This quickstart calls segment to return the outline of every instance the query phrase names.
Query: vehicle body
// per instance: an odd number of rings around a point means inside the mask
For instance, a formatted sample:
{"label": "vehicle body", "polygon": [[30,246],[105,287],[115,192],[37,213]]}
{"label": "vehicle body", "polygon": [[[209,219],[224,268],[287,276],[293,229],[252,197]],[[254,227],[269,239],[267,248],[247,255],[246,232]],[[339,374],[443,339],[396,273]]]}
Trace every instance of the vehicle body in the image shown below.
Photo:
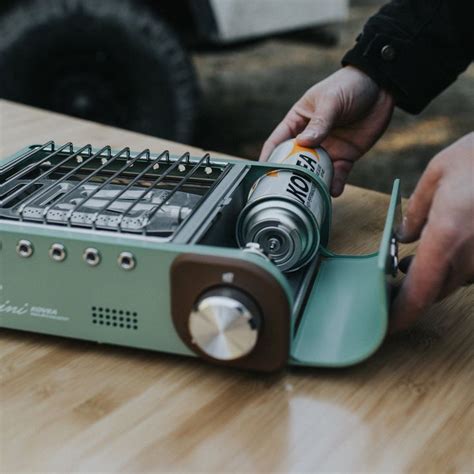
{"label": "vehicle body", "polygon": [[258,1],[238,0],[191,0],[193,19],[200,33],[206,40],[218,43],[225,44],[298,30],[306,29],[345,19],[348,13],[348,0],[294,0],[290,2],[286,0],[262,0]]}
{"label": "vehicle body", "polygon": [[91,120],[183,142],[191,142],[198,109],[198,82],[190,54],[198,48],[234,47],[273,35],[286,34],[328,24],[346,17],[348,0],[260,0],[255,2],[244,0],[190,0],[177,2],[168,0],[17,0],[4,0],[0,5],[0,97]]}

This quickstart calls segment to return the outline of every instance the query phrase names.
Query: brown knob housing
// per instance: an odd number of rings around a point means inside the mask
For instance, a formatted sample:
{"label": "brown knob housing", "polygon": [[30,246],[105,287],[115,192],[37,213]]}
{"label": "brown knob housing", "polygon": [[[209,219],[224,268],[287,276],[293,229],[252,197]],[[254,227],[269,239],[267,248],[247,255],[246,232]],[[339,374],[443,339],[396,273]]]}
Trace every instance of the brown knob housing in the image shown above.
{"label": "brown knob housing", "polygon": [[[173,322],[178,333],[187,346],[202,358],[216,364],[259,371],[274,371],[283,368],[288,361],[290,332],[290,307],[285,291],[276,279],[262,268],[245,260],[205,255],[183,254],[176,258],[171,267],[171,298]],[[234,360],[218,360],[205,352],[194,342],[189,327],[190,314],[196,309],[196,305],[207,292],[224,288],[247,295],[258,307],[258,311],[261,320],[256,344],[250,352]]]}

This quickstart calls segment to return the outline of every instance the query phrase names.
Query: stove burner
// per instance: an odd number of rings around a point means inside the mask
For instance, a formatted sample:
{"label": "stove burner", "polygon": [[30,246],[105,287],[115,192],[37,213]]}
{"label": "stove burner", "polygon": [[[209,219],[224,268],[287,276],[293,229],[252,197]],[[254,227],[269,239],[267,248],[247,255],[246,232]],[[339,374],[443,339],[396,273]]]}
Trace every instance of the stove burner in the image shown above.
{"label": "stove burner", "polygon": [[[25,220],[42,222],[44,218],[52,224],[68,224],[69,220],[71,225],[86,227],[92,225],[100,229],[114,230],[121,220],[120,224],[123,231],[136,232],[146,226],[149,233],[167,234],[173,232],[182,221],[189,215],[200,200],[201,195],[183,192],[176,192],[172,198],[168,200],[169,191],[161,189],[153,189],[149,191],[142,197],[143,189],[134,187],[122,194],[123,185],[110,185],[100,189],[100,185],[84,185],[69,193],[76,183],[72,182],[64,182],[58,185],[49,180],[38,181],[38,191],[44,188],[48,188],[49,192],[36,199],[31,200],[23,206],[16,206],[7,213],[3,212],[3,217],[21,218]],[[16,184],[24,187],[28,186],[28,181],[18,181]],[[122,218],[122,214],[129,208],[134,204],[127,216]],[[63,198],[67,194],[69,198]]]}

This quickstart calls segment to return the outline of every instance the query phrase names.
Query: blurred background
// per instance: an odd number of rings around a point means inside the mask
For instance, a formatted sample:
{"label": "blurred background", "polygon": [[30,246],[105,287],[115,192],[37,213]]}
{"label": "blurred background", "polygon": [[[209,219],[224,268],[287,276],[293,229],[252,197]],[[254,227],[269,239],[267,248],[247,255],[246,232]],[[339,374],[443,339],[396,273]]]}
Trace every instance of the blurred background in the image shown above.
{"label": "blurred background", "polygon": [[[85,0],[0,0],[0,97],[145,133],[188,143],[228,154],[256,160],[263,142],[297,99],[311,86],[339,68],[341,57],[353,44],[364,23],[384,2],[376,0],[260,0],[253,2],[246,0]],[[397,110],[387,133],[361,161],[351,174],[350,183],[389,193],[394,177],[402,178],[402,192],[406,196],[411,192],[428,161],[441,149],[473,129],[474,87],[474,69],[472,65],[450,89],[446,91],[419,116],[412,116]]]}
{"label": "blurred background", "polygon": [[[248,158],[258,157],[262,143],[298,98],[311,86],[339,68],[342,56],[353,44],[368,17],[377,11],[384,2],[380,0],[351,0],[348,19],[327,29],[339,39],[336,45],[308,43],[301,38],[284,38],[272,39],[244,50],[230,54],[221,53],[210,56],[199,54],[194,57],[204,92],[204,111],[202,132],[199,145]],[[461,77],[418,116],[412,116],[398,109],[386,134],[352,171],[349,182],[360,186],[389,193],[394,176],[402,178],[402,192],[406,196],[413,190],[420,175],[429,160],[442,148],[474,129],[474,68],[472,65]]]}

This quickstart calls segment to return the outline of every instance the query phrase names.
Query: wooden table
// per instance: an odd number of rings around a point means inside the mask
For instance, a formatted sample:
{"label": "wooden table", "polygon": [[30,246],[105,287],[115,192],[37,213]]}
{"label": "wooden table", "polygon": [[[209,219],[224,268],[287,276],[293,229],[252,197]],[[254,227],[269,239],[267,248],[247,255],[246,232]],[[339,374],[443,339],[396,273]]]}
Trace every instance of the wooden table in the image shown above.
{"label": "wooden table", "polygon": [[[197,360],[13,331],[2,331],[0,340],[1,406],[1,472],[33,471],[185,471],[189,472],[352,471],[473,472],[473,456],[473,309],[474,293],[472,285],[434,307],[415,331],[388,340],[373,358],[358,366],[342,370],[290,369],[269,377],[213,367]],[[121,147],[182,150],[187,147],[149,137],[0,101],[1,157],[29,144],[53,140]],[[369,252],[377,249],[389,197],[349,186],[343,197],[334,202],[333,248],[345,252]]]}

